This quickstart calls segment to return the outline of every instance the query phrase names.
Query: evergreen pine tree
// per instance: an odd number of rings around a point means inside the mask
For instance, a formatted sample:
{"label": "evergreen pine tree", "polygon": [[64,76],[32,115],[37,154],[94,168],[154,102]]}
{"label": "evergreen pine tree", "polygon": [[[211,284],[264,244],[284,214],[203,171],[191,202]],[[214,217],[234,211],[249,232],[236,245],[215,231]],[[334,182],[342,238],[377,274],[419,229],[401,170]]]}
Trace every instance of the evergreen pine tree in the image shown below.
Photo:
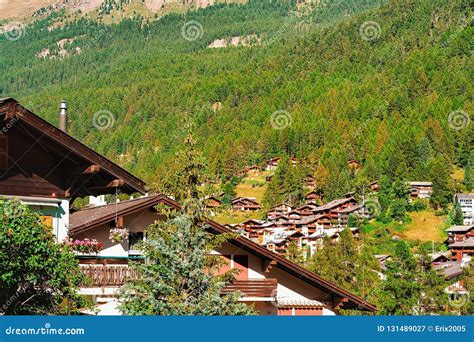
{"label": "evergreen pine tree", "polygon": [[430,202],[434,208],[445,208],[451,201],[452,195],[453,197],[453,192],[450,186],[450,178],[449,165],[443,158],[439,157],[433,161],[432,166],[432,182],[433,190],[430,198]]}
{"label": "evergreen pine tree", "polygon": [[470,162],[468,162],[464,169],[464,185],[467,192],[471,192],[474,186],[473,173],[472,167]]}
{"label": "evergreen pine tree", "polygon": [[141,246],[147,262],[139,264],[132,264],[133,269],[140,275],[135,279],[131,279],[120,291],[120,310],[126,315],[245,315],[254,313],[252,308],[238,301],[241,294],[236,292],[225,296],[221,294],[223,288],[232,281],[234,273],[227,273],[218,277],[218,270],[223,266],[220,257],[209,254],[229,237],[209,234],[206,230],[200,185],[204,166],[202,158],[196,149],[191,126],[187,124],[186,128],[185,148],[179,153],[181,164],[175,169],[179,170],[173,188],[176,192],[175,196],[182,204],[182,211],[176,211],[165,208],[157,208],[165,219],[156,222],[147,229],[147,239]]}

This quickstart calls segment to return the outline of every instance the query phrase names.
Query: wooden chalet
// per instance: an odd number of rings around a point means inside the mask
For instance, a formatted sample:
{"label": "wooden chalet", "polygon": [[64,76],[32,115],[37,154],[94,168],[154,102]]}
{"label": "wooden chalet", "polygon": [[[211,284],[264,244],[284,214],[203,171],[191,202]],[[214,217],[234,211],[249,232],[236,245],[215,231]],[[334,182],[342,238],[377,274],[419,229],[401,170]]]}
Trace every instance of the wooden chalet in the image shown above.
{"label": "wooden chalet", "polygon": [[349,215],[353,215],[357,216],[361,218],[367,218],[365,208],[363,204],[355,204],[357,205],[348,206],[343,208],[337,209],[332,212],[337,213],[338,217],[339,225],[342,226],[346,226],[348,223]]}
{"label": "wooden chalet", "polygon": [[292,242],[296,242],[298,249],[302,249],[302,238],[305,236],[298,230],[283,230],[285,231],[278,232],[271,235],[268,238],[262,245],[271,251],[278,254],[285,255],[287,251],[288,247]]}
{"label": "wooden chalet", "polygon": [[377,193],[379,188],[379,186],[378,181],[373,181],[375,182],[371,182],[369,185],[370,190],[374,193]]}
{"label": "wooden chalet", "polygon": [[[281,157],[276,157],[266,161],[265,166],[265,170],[276,170],[278,166],[281,159]],[[290,162],[293,166],[297,165],[297,158],[293,157],[290,157]]]}
{"label": "wooden chalet", "polygon": [[251,219],[249,219],[235,226],[242,229],[246,232],[249,239],[258,239],[261,234],[261,230],[265,224],[265,221],[261,220]]}
{"label": "wooden chalet", "polygon": [[26,108],[12,98],[0,99],[0,196],[8,198],[15,198],[28,205],[34,210],[40,212],[44,222],[52,227],[53,232],[60,241],[66,236],[69,223],[69,207],[73,200],[78,197],[112,194],[117,192],[130,194],[135,193],[145,193],[144,182],[80,142],[66,132],[66,105],[63,101],[61,106],[60,117],[61,128],[55,127]]}
{"label": "wooden chalet", "polygon": [[249,211],[260,210],[261,208],[260,204],[253,198],[241,197],[240,197],[233,199],[231,202],[232,209],[236,211]]}
{"label": "wooden chalet", "polygon": [[361,166],[359,162],[358,161],[354,159],[350,159],[348,162],[348,166],[352,169],[356,171],[360,170]]}
{"label": "wooden chalet", "polygon": [[283,204],[279,204],[271,208],[267,213],[267,218],[268,220],[272,220],[279,216],[288,214],[293,209],[291,205],[286,203],[281,203]]}
{"label": "wooden chalet", "polygon": [[256,165],[253,165],[246,167],[244,170],[245,173],[254,172],[259,172],[263,169],[260,166]]}
{"label": "wooden chalet", "polygon": [[450,244],[449,245],[448,247],[452,254],[452,259],[455,260],[461,261],[462,260],[464,256],[470,256],[474,255],[474,237],[469,237],[464,240],[460,241],[456,241]]}
{"label": "wooden chalet", "polygon": [[314,211],[316,210],[318,206],[313,204],[305,204],[293,210],[296,212],[302,217],[304,217],[314,215]]}
{"label": "wooden chalet", "polygon": [[454,225],[445,230],[448,234],[448,244],[456,242],[463,241],[469,238],[474,237],[474,225]]}
{"label": "wooden chalet", "polygon": [[315,178],[311,175],[307,175],[304,180],[306,186],[312,188],[314,187],[316,183],[315,182]]}
{"label": "wooden chalet", "polygon": [[[278,254],[242,236],[231,238],[211,254],[221,256],[226,260],[228,269],[237,269],[239,272],[233,284],[224,289],[223,295],[237,290],[242,293],[241,301],[253,306],[262,315],[334,315],[341,309],[352,309],[374,312],[376,308],[361,298],[329,282]],[[124,226],[136,237],[145,238],[147,227],[155,221],[163,219],[153,208],[160,203],[176,210],[180,210],[179,204],[165,196],[155,195],[122,202],[117,205],[108,205],[77,211],[71,215],[70,237],[77,239],[96,239],[106,245],[97,255],[81,256],[79,260],[82,268],[92,279],[92,284],[83,287],[80,293],[97,296],[99,302],[102,297],[107,297],[107,305],[116,304],[117,291],[125,282],[128,277],[133,277],[127,265],[122,260],[128,260],[130,256],[130,241],[112,242],[108,239],[109,230],[114,224],[115,214],[123,218]],[[221,234],[233,232],[229,228],[207,219],[206,228],[210,233]],[[301,238],[301,233],[297,231],[285,238],[289,241]]]}
{"label": "wooden chalet", "polygon": [[276,168],[277,168],[281,158],[280,157],[277,157],[270,159],[266,161],[265,166],[265,170],[276,170]]}
{"label": "wooden chalet", "polygon": [[351,207],[357,204],[356,200],[352,197],[347,198],[337,199],[336,199],[323,205],[318,207],[314,210],[314,214],[328,214],[334,220],[338,220],[339,214],[338,215],[338,210],[344,209],[348,207]]}
{"label": "wooden chalet", "polygon": [[407,183],[410,189],[410,193],[411,199],[418,199],[416,198],[425,199],[430,198],[432,191],[432,182],[418,181],[412,181]]}
{"label": "wooden chalet", "polygon": [[222,202],[217,198],[213,196],[210,196],[205,199],[205,204],[206,208],[211,209],[216,208],[221,206]]}
{"label": "wooden chalet", "polygon": [[320,191],[314,190],[310,192],[305,196],[307,203],[316,203],[322,200],[322,195]]}

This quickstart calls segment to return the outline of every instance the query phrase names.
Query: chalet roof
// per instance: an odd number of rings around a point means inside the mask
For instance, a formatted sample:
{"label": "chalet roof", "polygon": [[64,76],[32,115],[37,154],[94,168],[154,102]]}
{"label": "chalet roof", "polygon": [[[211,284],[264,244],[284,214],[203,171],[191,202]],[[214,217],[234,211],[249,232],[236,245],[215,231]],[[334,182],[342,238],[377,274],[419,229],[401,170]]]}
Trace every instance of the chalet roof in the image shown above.
{"label": "chalet roof", "polygon": [[161,196],[146,196],[130,200],[98,206],[89,207],[82,209],[70,214],[69,221],[69,234],[76,234],[91,227],[105,223],[115,219],[116,215],[119,216],[130,214],[147,206],[151,207],[160,203]]}
{"label": "chalet roof", "polygon": [[[342,308],[351,309],[356,309],[373,312],[376,311],[376,307],[363,299],[340,287],[326,280],[282,256],[270,251],[266,248],[242,236],[231,238],[228,242],[265,260],[274,262],[275,266],[307,283],[331,294],[335,299],[340,298],[347,298],[347,302],[343,302]],[[148,196],[148,201],[131,200],[121,203],[132,202],[132,203],[123,207],[119,210],[119,214],[123,215],[127,212],[132,212],[145,209],[160,203],[164,204],[174,209],[179,210],[181,209],[178,203],[163,195]],[[107,220],[102,218],[100,207],[85,210],[89,213],[81,217],[95,217],[96,219],[86,221],[70,231],[72,235],[79,233],[78,227],[83,231],[94,228]],[[233,232],[230,228],[226,227],[211,220],[207,220],[208,230],[216,234],[221,234]]]}
{"label": "chalet roof", "polygon": [[251,202],[257,205],[258,205],[258,202],[254,199],[256,198],[242,197],[238,197],[234,199],[230,202],[233,204],[240,201],[245,202]]}
{"label": "chalet roof", "polygon": [[341,209],[335,210],[339,213],[351,213],[360,209],[364,207],[364,205],[363,204],[359,204],[357,205],[356,205],[348,207]]}
{"label": "chalet roof", "polygon": [[313,210],[317,208],[319,206],[312,204],[305,204],[301,206],[295,209],[295,210],[300,211],[305,209],[308,208],[311,210]]}
{"label": "chalet roof", "polygon": [[474,199],[474,193],[460,193],[456,194],[456,197],[460,199]]}
{"label": "chalet roof", "polygon": [[435,262],[439,259],[449,259],[450,253],[451,252],[447,251],[445,252],[437,252],[428,254],[433,262]]}
{"label": "chalet roof", "polygon": [[320,215],[311,215],[303,218],[295,222],[295,224],[299,225],[303,225],[312,223],[323,217],[328,216],[324,214]]}
{"label": "chalet roof", "polygon": [[249,219],[245,221],[244,221],[237,225],[239,225],[239,226],[251,223],[253,223],[257,225],[261,226],[266,222],[262,220],[253,219]]}
{"label": "chalet roof", "polygon": [[217,197],[213,196],[207,196],[203,199],[208,200],[214,200],[220,203],[221,203],[221,199],[220,201]]}
{"label": "chalet roof", "polygon": [[346,198],[336,199],[321,206],[318,207],[313,211],[316,212],[333,209],[334,208],[338,206],[354,200],[353,196],[348,198]]}
{"label": "chalet roof", "polygon": [[449,245],[448,248],[474,248],[474,237],[472,237],[461,241],[457,241]]}
{"label": "chalet roof", "polygon": [[462,265],[461,267],[461,262],[455,261],[446,261],[448,262],[437,263],[433,265],[433,269],[443,271],[445,279],[449,280],[462,274],[463,272]]}
{"label": "chalet roof", "polygon": [[407,182],[410,186],[432,186],[432,182],[426,181],[411,181]]}
{"label": "chalet roof", "polygon": [[467,232],[474,228],[474,226],[472,225],[454,225],[445,230],[445,231],[450,232]]}
{"label": "chalet roof", "polygon": [[290,204],[286,203],[282,203],[278,204],[270,208],[269,211],[271,211],[277,208],[282,207],[287,207],[292,208],[292,206]]}
{"label": "chalet roof", "polygon": [[314,190],[310,191],[309,193],[307,193],[305,197],[307,197],[312,194],[321,195],[321,191]]}
{"label": "chalet roof", "polygon": [[[131,193],[136,192],[145,193],[145,183],[127,171],[93,150],[74,138],[70,135],[51,124],[24,107],[13,98],[4,98],[0,100],[0,115],[9,115],[16,118],[22,123],[32,128],[38,132],[38,136],[34,137],[38,139],[43,136],[45,141],[51,141],[55,146],[59,146],[66,151],[68,158],[72,158],[77,162],[81,161],[89,166],[96,166],[98,170],[97,174],[102,175],[104,179],[114,179],[123,181],[123,185],[119,182],[120,185],[96,192],[95,190],[90,188],[82,181],[80,185],[74,184],[70,191],[72,197],[110,193],[115,192],[115,188],[121,188],[121,192]],[[71,178],[76,177],[76,174],[70,174]]]}

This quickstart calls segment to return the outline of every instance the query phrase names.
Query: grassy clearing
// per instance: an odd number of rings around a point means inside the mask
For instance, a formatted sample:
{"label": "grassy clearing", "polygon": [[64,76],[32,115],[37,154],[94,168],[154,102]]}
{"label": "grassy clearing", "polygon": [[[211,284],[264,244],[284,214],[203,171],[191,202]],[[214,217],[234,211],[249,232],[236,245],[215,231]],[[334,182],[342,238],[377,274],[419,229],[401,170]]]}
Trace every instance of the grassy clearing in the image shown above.
{"label": "grassy clearing", "polygon": [[419,212],[408,213],[411,219],[411,222],[407,223],[404,230],[400,235],[404,240],[414,241],[418,240],[424,242],[429,241],[442,242],[446,239],[446,235],[444,231],[446,219],[446,216],[435,216],[434,211],[423,211]]}
{"label": "grassy clearing", "polygon": [[239,211],[226,210],[226,211],[221,212],[214,217],[213,216],[213,220],[219,223],[224,224],[229,224],[240,223],[246,220],[251,219],[261,219],[265,217],[265,213],[262,211],[251,211],[247,212]]}
{"label": "grassy clearing", "polygon": [[273,171],[261,171],[259,172],[249,172],[248,174],[236,188],[236,192],[238,197],[252,197],[256,198],[257,202],[261,203],[268,184],[265,179],[268,176],[273,174]]}

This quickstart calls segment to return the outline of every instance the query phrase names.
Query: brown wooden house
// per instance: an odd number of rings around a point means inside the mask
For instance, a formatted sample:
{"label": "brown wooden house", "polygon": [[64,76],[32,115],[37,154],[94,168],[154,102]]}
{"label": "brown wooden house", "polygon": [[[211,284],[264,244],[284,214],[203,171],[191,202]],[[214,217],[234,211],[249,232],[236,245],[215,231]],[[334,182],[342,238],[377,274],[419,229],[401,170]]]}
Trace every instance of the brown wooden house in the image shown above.
{"label": "brown wooden house", "polygon": [[234,199],[233,199],[231,203],[232,209],[238,211],[252,211],[261,209],[260,205],[256,200],[252,198],[243,197],[239,197]]}

